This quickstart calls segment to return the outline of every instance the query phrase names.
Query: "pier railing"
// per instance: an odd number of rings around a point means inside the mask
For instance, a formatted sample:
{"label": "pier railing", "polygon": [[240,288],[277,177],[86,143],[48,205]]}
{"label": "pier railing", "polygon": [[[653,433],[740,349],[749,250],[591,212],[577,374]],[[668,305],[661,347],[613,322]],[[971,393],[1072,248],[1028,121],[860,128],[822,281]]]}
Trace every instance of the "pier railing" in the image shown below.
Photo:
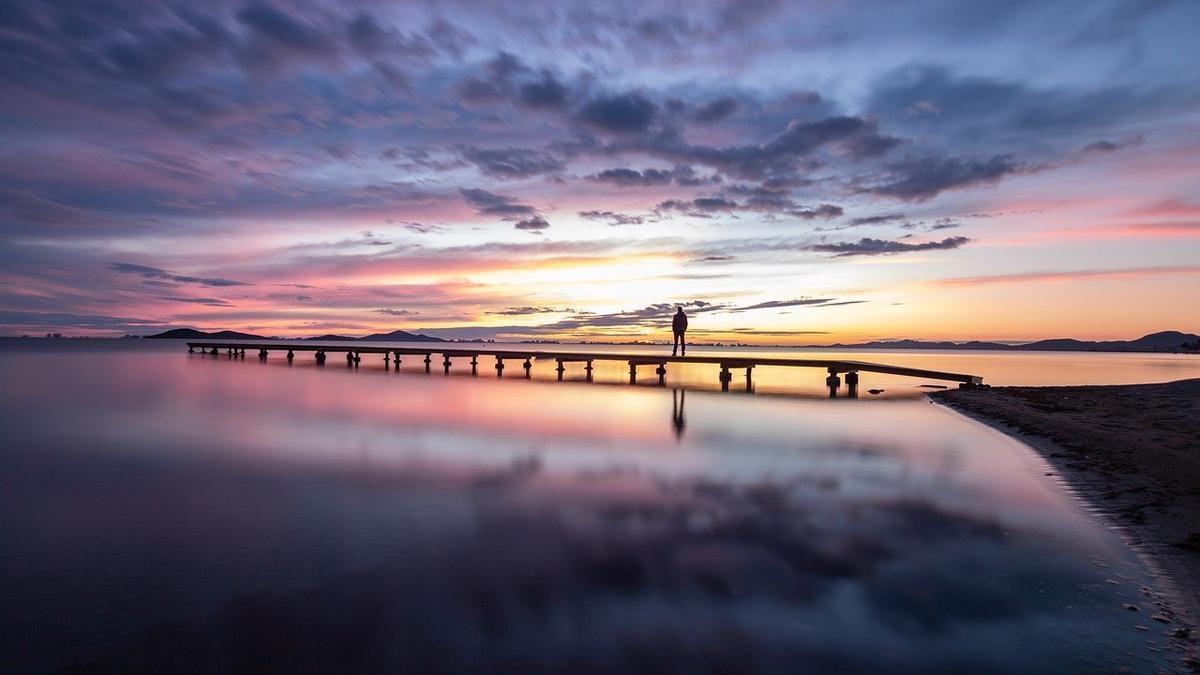
{"label": "pier railing", "polygon": [[832,396],[836,396],[844,374],[849,396],[856,396],[860,371],[953,382],[968,387],[983,385],[982,376],[860,361],[819,358],[786,358],[732,355],[674,356],[632,353],[492,349],[473,346],[440,346],[402,347],[365,345],[355,342],[334,345],[273,342],[189,341],[188,352],[218,355],[223,351],[230,356],[244,358],[247,350],[257,351],[259,360],[267,360],[271,351],[284,352],[290,364],[299,352],[312,352],[317,364],[324,364],[329,353],[345,353],[347,364],[357,365],[364,354],[382,355],[386,367],[394,360],[397,370],[403,357],[422,356],[426,372],[431,370],[434,354],[440,355],[444,372],[449,374],[453,359],[468,359],[472,374],[477,374],[480,356],[493,357],[497,377],[502,377],[506,361],[522,361],[525,377],[529,377],[534,359],[553,359],[557,365],[558,380],[562,380],[568,363],[583,363],[588,382],[592,379],[593,361],[614,361],[628,363],[630,384],[636,384],[639,366],[654,366],[660,384],[664,383],[668,364],[711,364],[719,366],[719,381],[723,390],[728,390],[735,370],[744,370],[747,390],[751,389],[753,369],[757,367],[783,367],[824,369],[827,374],[825,382]]}

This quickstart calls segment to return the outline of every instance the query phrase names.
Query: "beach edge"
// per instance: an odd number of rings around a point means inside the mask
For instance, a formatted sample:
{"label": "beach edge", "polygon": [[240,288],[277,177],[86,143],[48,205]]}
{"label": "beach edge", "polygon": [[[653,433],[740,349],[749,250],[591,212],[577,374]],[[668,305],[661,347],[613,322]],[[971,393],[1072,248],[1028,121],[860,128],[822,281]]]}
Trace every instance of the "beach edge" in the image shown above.
{"label": "beach edge", "polygon": [[[1114,392],[1137,393],[1155,387],[1186,387],[1200,392],[1200,379],[1152,385],[1132,385],[966,388],[934,392],[927,395],[930,400],[1009,436],[1031,448],[1051,466],[1062,485],[1103,523],[1117,531],[1146,562],[1161,584],[1162,593],[1153,599],[1160,615],[1164,615],[1171,621],[1166,626],[1169,641],[1183,659],[1184,665],[1190,672],[1200,672],[1200,652],[1196,632],[1200,622],[1200,567],[1197,552],[1179,546],[1177,528],[1167,527],[1161,519],[1140,519],[1145,477],[1139,473],[1115,471],[1110,461],[1113,447],[1085,441],[1070,443],[1059,442],[1078,420],[1055,421],[1052,415],[1038,414],[1027,401],[1030,394],[1051,396],[1110,395]],[[1192,509],[1199,500],[1198,495],[1170,491],[1168,499],[1184,510]],[[1136,420],[1151,428],[1154,420]]]}

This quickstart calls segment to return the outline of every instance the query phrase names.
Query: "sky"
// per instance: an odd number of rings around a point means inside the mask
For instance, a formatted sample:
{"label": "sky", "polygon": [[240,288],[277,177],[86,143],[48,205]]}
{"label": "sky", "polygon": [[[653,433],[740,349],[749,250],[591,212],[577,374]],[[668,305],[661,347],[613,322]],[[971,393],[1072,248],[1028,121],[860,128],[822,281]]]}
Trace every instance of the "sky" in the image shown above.
{"label": "sky", "polygon": [[242,330],[271,336],[355,335],[400,329],[460,339],[663,340],[676,304],[688,309],[692,340],[806,345],[898,338],[966,340],[1123,339],[1167,329],[1200,332],[1200,39],[1200,2],[1180,1],[772,2],[768,0],[602,3],[145,1],[0,2],[0,334],[147,335],[171,327]]}

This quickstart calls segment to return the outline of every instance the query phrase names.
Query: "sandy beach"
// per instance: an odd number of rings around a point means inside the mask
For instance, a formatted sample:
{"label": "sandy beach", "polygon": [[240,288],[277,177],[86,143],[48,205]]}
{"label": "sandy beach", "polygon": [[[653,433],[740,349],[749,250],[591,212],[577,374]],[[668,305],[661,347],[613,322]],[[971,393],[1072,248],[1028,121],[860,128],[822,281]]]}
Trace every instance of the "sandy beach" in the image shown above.
{"label": "sandy beach", "polygon": [[[1086,501],[1123,530],[1138,549],[1149,555],[1179,596],[1170,606],[1137,608],[1159,621],[1179,625],[1177,635],[1194,653],[1196,620],[1200,613],[1200,380],[1192,379],[1160,384],[1103,386],[1013,387],[950,390],[933,394],[935,399],[1018,437],[1037,448]],[[1193,657],[1189,664],[1194,671],[1199,666]]]}

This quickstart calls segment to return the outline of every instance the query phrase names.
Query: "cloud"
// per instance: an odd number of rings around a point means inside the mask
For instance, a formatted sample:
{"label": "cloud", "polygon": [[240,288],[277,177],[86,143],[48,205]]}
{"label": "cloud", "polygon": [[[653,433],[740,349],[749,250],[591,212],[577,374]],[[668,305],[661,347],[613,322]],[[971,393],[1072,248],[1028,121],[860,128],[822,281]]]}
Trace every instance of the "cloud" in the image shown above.
{"label": "cloud", "polygon": [[520,148],[486,149],[468,147],[461,150],[463,158],[477,167],[482,174],[503,179],[526,178],[542,174],[561,172],[564,168],[563,161],[554,156],[540,151]]}
{"label": "cloud", "polygon": [[1111,153],[1125,148],[1140,145],[1145,141],[1142,135],[1137,136],[1116,141],[1101,140],[1089,144],[1080,149],[1080,154]]}
{"label": "cloud", "polygon": [[645,223],[645,218],[641,216],[619,213],[611,211],[588,210],[578,212],[579,217],[589,220],[598,220],[607,221],[609,225],[639,225]]}
{"label": "cloud", "polygon": [[881,224],[898,221],[904,221],[905,215],[901,213],[890,213],[871,216],[852,218],[847,225],[853,226],[872,225]]}
{"label": "cloud", "polygon": [[182,283],[187,283],[213,287],[243,286],[250,285],[245,282],[213,277],[200,277],[177,274],[158,268],[129,263],[117,262],[109,263],[109,268],[120,273],[137,274],[148,279],[156,279]]}
{"label": "cloud", "polygon": [[507,307],[503,309],[486,312],[491,315],[519,316],[554,313],[573,313],[575,310],[568,308],[558,308],[543,306],[518,306],[514,307]]}
{"label": "cloud", "polygon": [[734,312],[740,312],[763,309],[769,309],[800,306],[825,307],[858,304],[867,302],[863,300],[840,300],[833,298],[803,298],[797,299],[767,301],[743,307],[729,308],[725,311]]}
{"label": "cloud", "polygon": [[35,333],[45,328],[70,328],[93,329],[121,332],[142,332],[150,328],[164,328],[163,322],[156,320],[103,315],[56,312],[35,312],[0,310],[0,325],[12,326]]}
{"label": "cloud", "polygon": [[601,131],[623,134],[636,133],[646,130],[654,120],[658,107],[639,93],[626,93],[618,95],[598,97],[586,103],[579,111],[579,119],[586,124]]}
{"label": "cloud", "polygon": [[533,109],[562,109],[567,105],[569,95],[567,87],[553,77],[549,72],[543,73],[541,80],[524,84],[518,89],[518,102],[525,107]]}
{"label": "cloud", "polygon": [[550,224],[545,219],[540,216],[535,216],[530,218],[521,220],[515,223],[514,226],[518,230],[538,232],[549,228]]}
{"label": "cloud", "polygon": [[508,219],[534,215],[537,211],[531,206],[518,203],[516,198],[497,194],[479,188],[464,188],[459,191],[467,202],[473,206],[479,215],[493,215]]}
{"label": "cloud", "polygon": [[1104,269],[1087,269],[1056,271],[1042,271],[967,277],[960,277],[932,280],[926,283],[936,286],[970,286],[1017,283],[1036,283],[1066,281],[1085,279],[1138,279],[1150,276],[1185,275],[1200,275],[1200,266],[1153,266],[1147,267]]}
{"label": "cloud", "polygon": [[707,124],[716,122],[725,119],[734,113],[738,106],[737,100],[730,96],[725,96],[709,102],[697,108],[693,116],[699,122]]}
{"label": "cloud", "polygon": [[234,305],[222,299],[215,298],[195,297],[169,296],[160,296],[159,299],[176,302],[199,304],[216,307],[233,307]]}
{"label": "cloud", "polygon": [[928,157],[891,163],[887,168],[887,176],[882,184],[872,189],[874,193],[898,198],[907,201],[926,201],[935,197],[943,191],[996,184],[1005,176],[1029,171],[1030,167],[1016,163],[1010,155],[995,155],[985,160],[936,157]]}
{"label": "cloud", "polygon": [[661,169],[649,168],[640,171],[628,168],[616,168],[603,170],[588,177],[590,180],[628,187],[641,187],[665,185],[672,183],[681,186],[696,186],[708,184],[719,184],[721,180],[719,175],[699,176],[692,167],[680,164],[670,169]]}
{"label": "cloud", "polygon": [[373,311],[382,314],[392,316],[397,316],[401,317],[418,315],[420,313],[404,309],[399,310],[388,308],[380,308]]}
{"label": "cloud", "polygon": [[809,246],[807,250],[818,252],[834,253],[836,257],[867,255],[882,255],[916,251],[956,249],[970,242],[969,238],[960,236],[947,238],[942,240],[915,244],[903,242],[870,238],[863,238],[856,242],[845,242],[829,244],[817,244]]}
{"label": "cloud", "polygon": [[513,76],[527,69],[516,56],[508,52],[500,51],[484,65],[483,73],[477,76],[466,78],[457,84],[456,88],[462,101],[471,104],[483,104],[500,102],[507,100],[512,96]]}
{"label": "cloud", "polygon": [[861,160],[878,157],[900,143],[899,139],[879,134],[876,123],[859,117],[837,116],[811,121],[797,119],[789,122],[783,131],[763,143],[726,146],[722,147],[689,143],[677,134],[665,133],[647,138],[616,142],[605,147],[610,152],[641,152],[686,164],[699,164],[716,168],[729,176],[749,180],[772,179],[793,179],[802,167],[802,162],[824,147],[838,147],[851,159]]}
{"label": "cloud", "polygon": [[668,200],[661,202],[655,207],[655,211],[675,211],[696,217],[710,217],[710,213],[721,212],[730,213],[740,208],[736,202],[719,197],[710,197],[706,198],[697,198],[689,200]]}
{"label": "cloud", "polygon": [[674,176],[670,170],[648,169],[641,171],[625,168],[615,168],[601,171],[589,177],[593,181],[610,183],[621,186],[648,186],[669,184]]}

